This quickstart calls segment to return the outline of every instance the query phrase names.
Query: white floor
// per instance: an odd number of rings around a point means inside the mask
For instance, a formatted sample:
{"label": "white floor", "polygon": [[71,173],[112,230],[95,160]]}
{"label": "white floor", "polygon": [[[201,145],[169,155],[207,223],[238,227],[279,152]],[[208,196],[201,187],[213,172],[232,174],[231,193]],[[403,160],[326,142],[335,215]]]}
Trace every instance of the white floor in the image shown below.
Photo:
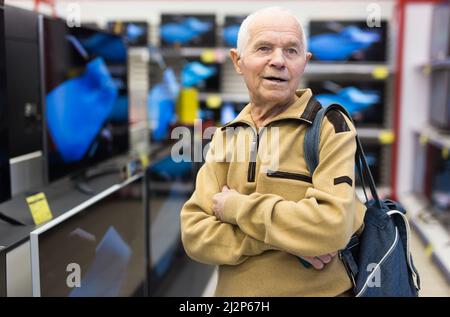
{"label": "white floor", "polygon": [[[447,282],[444,276],[435,264],[429,254],[426,250],[425,247],[417,235],[413,231],[412,238],[411,251],[413,255],[414,262],[421,278],[421,288],[420,297],[450,297],[450,283]],[[217,270],[215,270],[209,281],[209,282],[202,296],[207,297],[213,296],[217,280]]]}

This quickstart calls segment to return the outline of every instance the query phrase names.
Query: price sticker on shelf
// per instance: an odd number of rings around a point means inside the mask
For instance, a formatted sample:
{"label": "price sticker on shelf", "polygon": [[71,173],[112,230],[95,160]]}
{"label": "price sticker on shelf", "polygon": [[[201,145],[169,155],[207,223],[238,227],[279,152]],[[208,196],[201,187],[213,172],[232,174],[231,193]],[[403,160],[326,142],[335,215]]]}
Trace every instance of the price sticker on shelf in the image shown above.
{"label": "price sticker on shelf", "polygon": [[201,56],[200,58],[203,63],[214,63],[217,59],[217,57],[215,51],[210,49],[208,49],[202,51]]}
{"label": "price sticker on shelf", "polygon": [[449,159],[449,148],[445,147],[442,150],[442,158],[445,160]]}
{"label": "price sticker on shelf", "polygon": [[390,130],[384,130],[380,132],[378,137],[381,144],[391,144],[394,142],[395,138],[395,134]]}
{"label": "price sticker on shelf", "polygon": [[432,244],[428,244],[425,249],[425,254],[427,257],[431,257],[433,253],[433,248]]}
{"label": "price sticker on shelf", "polygon": [[52,219],[53,217],[49,206],[44,193],[43,192],[27,197],[26,200],[30,210],[32,217],[34,221],[35,225],[39,225]]}
{"label": "price sticker on shelf", "polygon": [[421,134],[419,140],[420,144],[425,145],[428,143],[428,139],[427,135]]}
{"label": "price sticker on shelf", "polygon": [[378,66],[373,69],[372,74],[373,78],[378,80],[382,80],[386,79],[389,75],[389,71],[387,67],[383,66]]}
{"label": "price sticker on shelf", "polygon": [[216,109],[220,107],[222,103],[222,99],[221,99],[220,95],[212,94],[210,96],[209,94],[206,100],[206,106],[211,109]]}
{"label": "price sticker on shelf", "polygon": [[426,75],[430,75],[431,73],[432,68],[431,65],[427,65],[423,67],[423,73]]}
{"label": "price sticker on shelf", "polygon": [[149,163],[149,158],[147,154],[141,154],[139,158],[142,166],[143,168],[144,169],[148,167]]}

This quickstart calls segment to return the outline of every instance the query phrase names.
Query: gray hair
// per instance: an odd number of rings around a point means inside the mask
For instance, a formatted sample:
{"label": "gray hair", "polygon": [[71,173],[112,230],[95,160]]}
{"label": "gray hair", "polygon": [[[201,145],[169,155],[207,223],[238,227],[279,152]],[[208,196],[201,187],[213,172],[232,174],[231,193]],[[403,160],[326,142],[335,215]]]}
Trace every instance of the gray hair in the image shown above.
{"label": "gray hair", "polygon": [[249,28],[255,18],[259,15],[263,13],[272,12],[281,12],[286,13],[290,15],[298,22],[299,30],[301,37],[301,43],[303,52],[306,57],[307,49],[307,43],[302,24],[296,15],[291,11],[282,7],[275,6],[271,7],[260,9],[249,15],[245,18],[240,27],[238,34],[237,48],[238,56],[242,56],[243,51],[248,43],[250,36],[249,32]]}

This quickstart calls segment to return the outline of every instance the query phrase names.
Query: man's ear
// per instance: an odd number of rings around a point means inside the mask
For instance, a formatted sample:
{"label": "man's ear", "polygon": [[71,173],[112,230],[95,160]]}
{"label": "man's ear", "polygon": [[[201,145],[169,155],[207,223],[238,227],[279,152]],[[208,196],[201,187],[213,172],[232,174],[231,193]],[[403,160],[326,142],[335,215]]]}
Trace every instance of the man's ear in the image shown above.
{"label": "man's ear", "polygon": [[307,52],[306,55],[306,62],[307,62],[311,59],[312,55],[312,53],[311,52]]}
{"label": "man's ear", "polygon": [[242,74],[240,67],[240,58],[238,54],[237,49],[233,48],[231,49],[230,50],[229,55],[233,63],[235,69],[237,73]]}

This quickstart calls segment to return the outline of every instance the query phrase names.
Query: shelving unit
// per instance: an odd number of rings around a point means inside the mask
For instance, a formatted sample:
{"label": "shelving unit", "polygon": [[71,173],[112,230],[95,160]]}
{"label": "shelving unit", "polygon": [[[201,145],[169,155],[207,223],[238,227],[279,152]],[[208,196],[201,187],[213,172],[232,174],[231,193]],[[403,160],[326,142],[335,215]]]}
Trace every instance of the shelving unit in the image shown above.
{"label": "shelving unit", "polygon": [[[405,14],[404,27],[402,63],[399,67],[402,71],[402,79],[399,108],[400,126],[398,148],[398,157],[396,162],[397,180],[395,190],[398,194],[398,198],[407,211],[411,224],[426,246],[427,255],[431,257],[441,270],[450,284],[450,210],[446,209],[442,203],[440,207],[436,207],[437,200],[434,192],[437,178],[435,173],[448,161],[450,145],[450,131],[446,131],[433,126],[431,110],[441,106],[432,101],[432,97],[442,97],[432,85],[432,77],[437,72],[443,73],[450,72],[450,51],[445,54],[445,35],[450,40],[448,28],[441,25],[444,11],[449,9],[430,2],[424,3],[410,3],[406,2],[403,9]],[[412,39],[417,43],[428,43],[418,48]],[[440,195],[449,195],[450,193],[440,192]],[[434,55],[439,56],[440,60],[435,59]]]}

